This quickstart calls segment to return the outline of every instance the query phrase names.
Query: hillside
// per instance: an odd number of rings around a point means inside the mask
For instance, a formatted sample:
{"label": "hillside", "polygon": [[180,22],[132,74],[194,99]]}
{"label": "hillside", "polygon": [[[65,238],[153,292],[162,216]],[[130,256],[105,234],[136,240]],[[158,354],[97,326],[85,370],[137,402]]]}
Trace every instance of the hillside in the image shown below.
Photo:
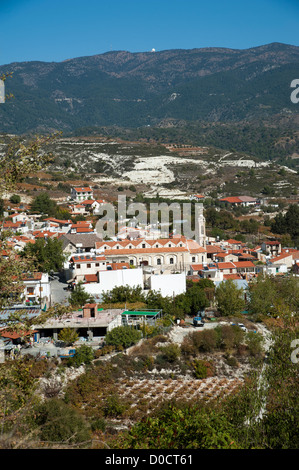
{"label": "hillside", "polygon": [[0,107],[0,132],[15,133],[40,132],[58,130],[70,133],[81,127],[114,126],[127,127],[160,126],[163,121],[175,120],[235,123],[241,121],[255,122],[260,119],[270,119],[274,116],[297,118],[299,110],[299,105],[293,104],[290,99],[291,90],[290,84],[293,79],[299,77],[299,47],[276,43],[244,50],[212,48],[185,50],[168,50],[159,52],[135,53],[116,51],[93,56],[76,58],[60,62],[27,62],[7,64],[0,67],[0,74],[13,71],[13,77],[6,82],[6,91],[15,97]]}

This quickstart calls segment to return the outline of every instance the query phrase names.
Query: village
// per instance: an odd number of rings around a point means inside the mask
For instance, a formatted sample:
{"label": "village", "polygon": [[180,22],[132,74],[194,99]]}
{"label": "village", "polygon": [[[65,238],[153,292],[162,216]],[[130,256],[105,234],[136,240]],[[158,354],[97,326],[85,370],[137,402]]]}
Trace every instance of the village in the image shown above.
{"label": "village", "polygon": [[[62,202],[69,213],[69,218],[59,219],[32,211],[30,204],[22,203],[20,196],[14,204],[7,200],[1,232],[7,234],[6,245],[1,254],[3,260],[9,259],[9,251],[20,254],[29,246],[35,245],[40,240],[59,240],[63,259],[60,271],[34,271],[23,274],[23,293],[19,301],[2,309],[0,334],[5,344],[4,349],[12,358],[15,344],[26,353],[45,354],[45,345],[58,341],[60,331],[67,327],[79,332],[78,344],[89,343],[95,350],[103,346],[107,332],[118,326],[152,324],[163,315],[163,311],[127,311],[126,304],[121,308],[102,308],[103,295],[122,286],[140,290],[145,296],[152,291],[157,292],[163,297],[174,299],[186,292],[188,282],[197,283],[201,280],[209,280],[216,288],[230,279],[241,291],[246,305],[250,284],[259,276],[287,276],[291,273],[299,275],[299,251],[294,247],[286,247],[278,240],[266,238],[257,246],[249,247],[245,241],[207,236],[203,205],[204,195],[190,195],[190,200],[201,208],[197,222],[199,238],[195,240],[180,234],[167,232],[161,224],[136,224],[131,217],[118,225],[119,231],[111,238],[103,237],[96,222],[103,213],[107,201],[95,198],[92,186],[72,186],[70,195]],[[79,287],[93,300],[77,307],[60,318],[51,318],[39,325],[33,325],[31,331],[8,332],[4,320],[19,311],[31,318],[38,318],[41,313],[58,304],[70,307],[69,297]],[[260,201],[256,198],[245,196],[220,198],[220,202],[235,206],[250,207],[253,211],[260,210]],[[215,316],[216,306],[211,304],[211,312],[206,311],[206,318]],[[184,324],[184,319],[173,319],[173,323]],[[57,349],[46,353],[57,355]]]}

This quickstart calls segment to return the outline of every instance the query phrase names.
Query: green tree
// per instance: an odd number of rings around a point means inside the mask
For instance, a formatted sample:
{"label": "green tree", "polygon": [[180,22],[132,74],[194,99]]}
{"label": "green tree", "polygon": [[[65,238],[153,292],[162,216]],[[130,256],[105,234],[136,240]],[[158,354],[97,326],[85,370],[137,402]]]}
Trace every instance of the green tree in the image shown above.
{"label": "green tree", "polygon": [[147,417],[140,422],[133,426],[126,438],[117,444],[119,448],[138,449],[222,449],[239,448],[234,435],[234,430],[227,417],[220,411],[211,407],[204,407],[200,405],[183,405],[181,406],[169,404],[163,409],[159,411],[153,416]]}
{"label": "green tree", "polygon": [[252,314],[256,315],[278,317],[283,317],[292,314],[299,314],[299,281],[297,277],[291,276],[284,278],[265,276],[259,276],[250,286],[250,295],[249,310]]}
{"label": "green tree", "polygon": [[36,197],[33,201],[31,205],[31,210],[38,213],[42,214],[46,214],[50,217],[54,217],[55,216],[58,209],[57,203],[51,199],[49,195],[48,194],[43,192],[37,196]]}
{"label": "green tree", "polygon": [[76,347],[75,355],[72,357],[68,359],[68,366],[73,367],[79,367],[83,364],[87,365],[91,364],[94,358],[94,354],[93,350],[90,346],[86,345],[83,345],[77,348]]}
{"label": "green tree", "polygon": [[141,338],[141,331],[138,330],[130,326],[126,325],[127,326],[121,326],[114,328],[106,334],[105,340],[105,344],[114,346],[117,348],[127,348],[138,342]]}
{"label": "green tree", "polygon": [[79,335],[77,331],[75,329],[68,327],[69,328],[64,328],[59,332],[58,337],[59,340],[64,342],[65,343],[69,346],[73,344],[79,339]]}
{"label": "green tree", "polygon": [[219,311],[223,316],[227,316],[240,315],[242,311],[245,307],[245,302],[244,297],[243,290],[238,288],[236,284],[230,279],[220,283],[216,290],[216,298]]}
{"label": "green tree", "polygon": [[[46,136],[38,136],[25,142],[23,137],[17,137],[11,138],[5,152],[1,157],[0,191],[1,194],[6,191],[10,191],[16,188],[16,184],[21,181],[26,177],[35,173],[42,168],[43,168],[53,160],[53,155],[49,152],[45,151],[47,145],[51,144],[55,138],[54,134]],[[41,152],[41,147],[44,150]]]}
{"label": "green tree", "polygon": [[1,197],[0,200],[0,217],[2,217],[4,213],[4,206],[5,208],[4,204],[4,201]]}
{"label": "green tree", "polygon": [[271,229],[273,233],[282,234],[289,234],[296,242],[299,238],[299,206],[295,204],[291,204],[288,209],[285,215],[279,213],[274,219],[271,225]]}
{"label": "green tree", "polygon": [[204,289],[203,289],[197,285],[192,286],[194,287],[189,288],[186,292],[186,298],[190,305],[190,311],[191,315],[195,315],[201,310],[209,306],[209,302],[205,293]]}
{"label": "green tree", "polygon": [[64,264],[65,258],[63,251],[62,245],[62,241],[57,238],[50,238],[45,239],[37,239],[34,244],[27,244],[23,251],[23,257],[32,257],[34,265],[36,270],[49,273],[53,271],[54,272],[58,272],[62,270]]}
{"label": "green tree", "polygon": [[79,282],[75,287],[71,294],[69,298],[69,303],[74,307],[81,307],[88,302],[92,303],[94,299],[93,298],[90,294],[86,292],[83,286],[83,282]]}
{"label": "green tree", "polygon": [[114,287],[111,291],[107,291],[102,294],[102,299],[103,303],[111,303],[128,302],[132,303],[137,302],[144,302],[145,297],[140,286],[135,287],[131,287],[128,285],[120,286]]}
{"label": "green tree", "polygon": [[21,199],[21,197],[19,195],[15,194],[10,197],[10,202],[14,204],[16,204],[20,203]]}

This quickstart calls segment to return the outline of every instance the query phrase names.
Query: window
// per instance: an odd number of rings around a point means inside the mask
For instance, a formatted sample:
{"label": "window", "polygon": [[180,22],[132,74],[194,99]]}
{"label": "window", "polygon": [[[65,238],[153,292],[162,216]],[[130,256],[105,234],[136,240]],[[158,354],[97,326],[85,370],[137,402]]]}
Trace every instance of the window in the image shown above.
{"label": "window", "polygon": [[142,247],[143,248],[147,247],[146,246],[143,242]]}
{"label": "window", "polygon": [[80,264],[76,264],[76,269],[80,269]]}
{"label": "window", "polygon": [[157,265],[161,265],[161,260],[159,257],[157,260]]}
{"label": "window", "polygon": [[129,263],[131,264],[129,265],[133,265],[134,263],[135,262],[131,259]]}
{"label": "window", "polygon": [[95,266],[98,267],[99,267],[99,263],[96,263]]}
{"label": "window", "polygon": [[88,270],[89,269],[91,268],[91,264],[89,262],[87,265]]}
{"label": "window", "polygon": [[34,295],[34,287],[27,287],[27,294],[30,295]]}
{"label": "window", "polygon": [[170,260],[170,264],[174,264],[174,259],[172,258],[170,258],[169,262]]}
{"label": "window", "polygon": [[195,256],[192,257],[192,262],[195,262],[196,260]]}

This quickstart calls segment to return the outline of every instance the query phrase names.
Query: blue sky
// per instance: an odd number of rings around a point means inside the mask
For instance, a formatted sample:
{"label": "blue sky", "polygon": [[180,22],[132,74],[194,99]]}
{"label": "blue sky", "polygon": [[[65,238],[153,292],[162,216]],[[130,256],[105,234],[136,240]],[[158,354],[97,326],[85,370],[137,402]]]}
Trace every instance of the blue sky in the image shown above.
{"label": "blue sky", "polygon": [[299,0],[250,0],[246,2],[237,0],[84,0],[0,0],[0,27],[1,33],[0,56],[0,65],[18,61],[40,60],[45,61],[60,61],[70,58],[103,53],[112,50],[126,50],[132,52],[150,51],[153,47],[158,51],[168,49],[187,49],[205,47],[224,47],[242,49],[274,42],[280,42],[299,46]]}

